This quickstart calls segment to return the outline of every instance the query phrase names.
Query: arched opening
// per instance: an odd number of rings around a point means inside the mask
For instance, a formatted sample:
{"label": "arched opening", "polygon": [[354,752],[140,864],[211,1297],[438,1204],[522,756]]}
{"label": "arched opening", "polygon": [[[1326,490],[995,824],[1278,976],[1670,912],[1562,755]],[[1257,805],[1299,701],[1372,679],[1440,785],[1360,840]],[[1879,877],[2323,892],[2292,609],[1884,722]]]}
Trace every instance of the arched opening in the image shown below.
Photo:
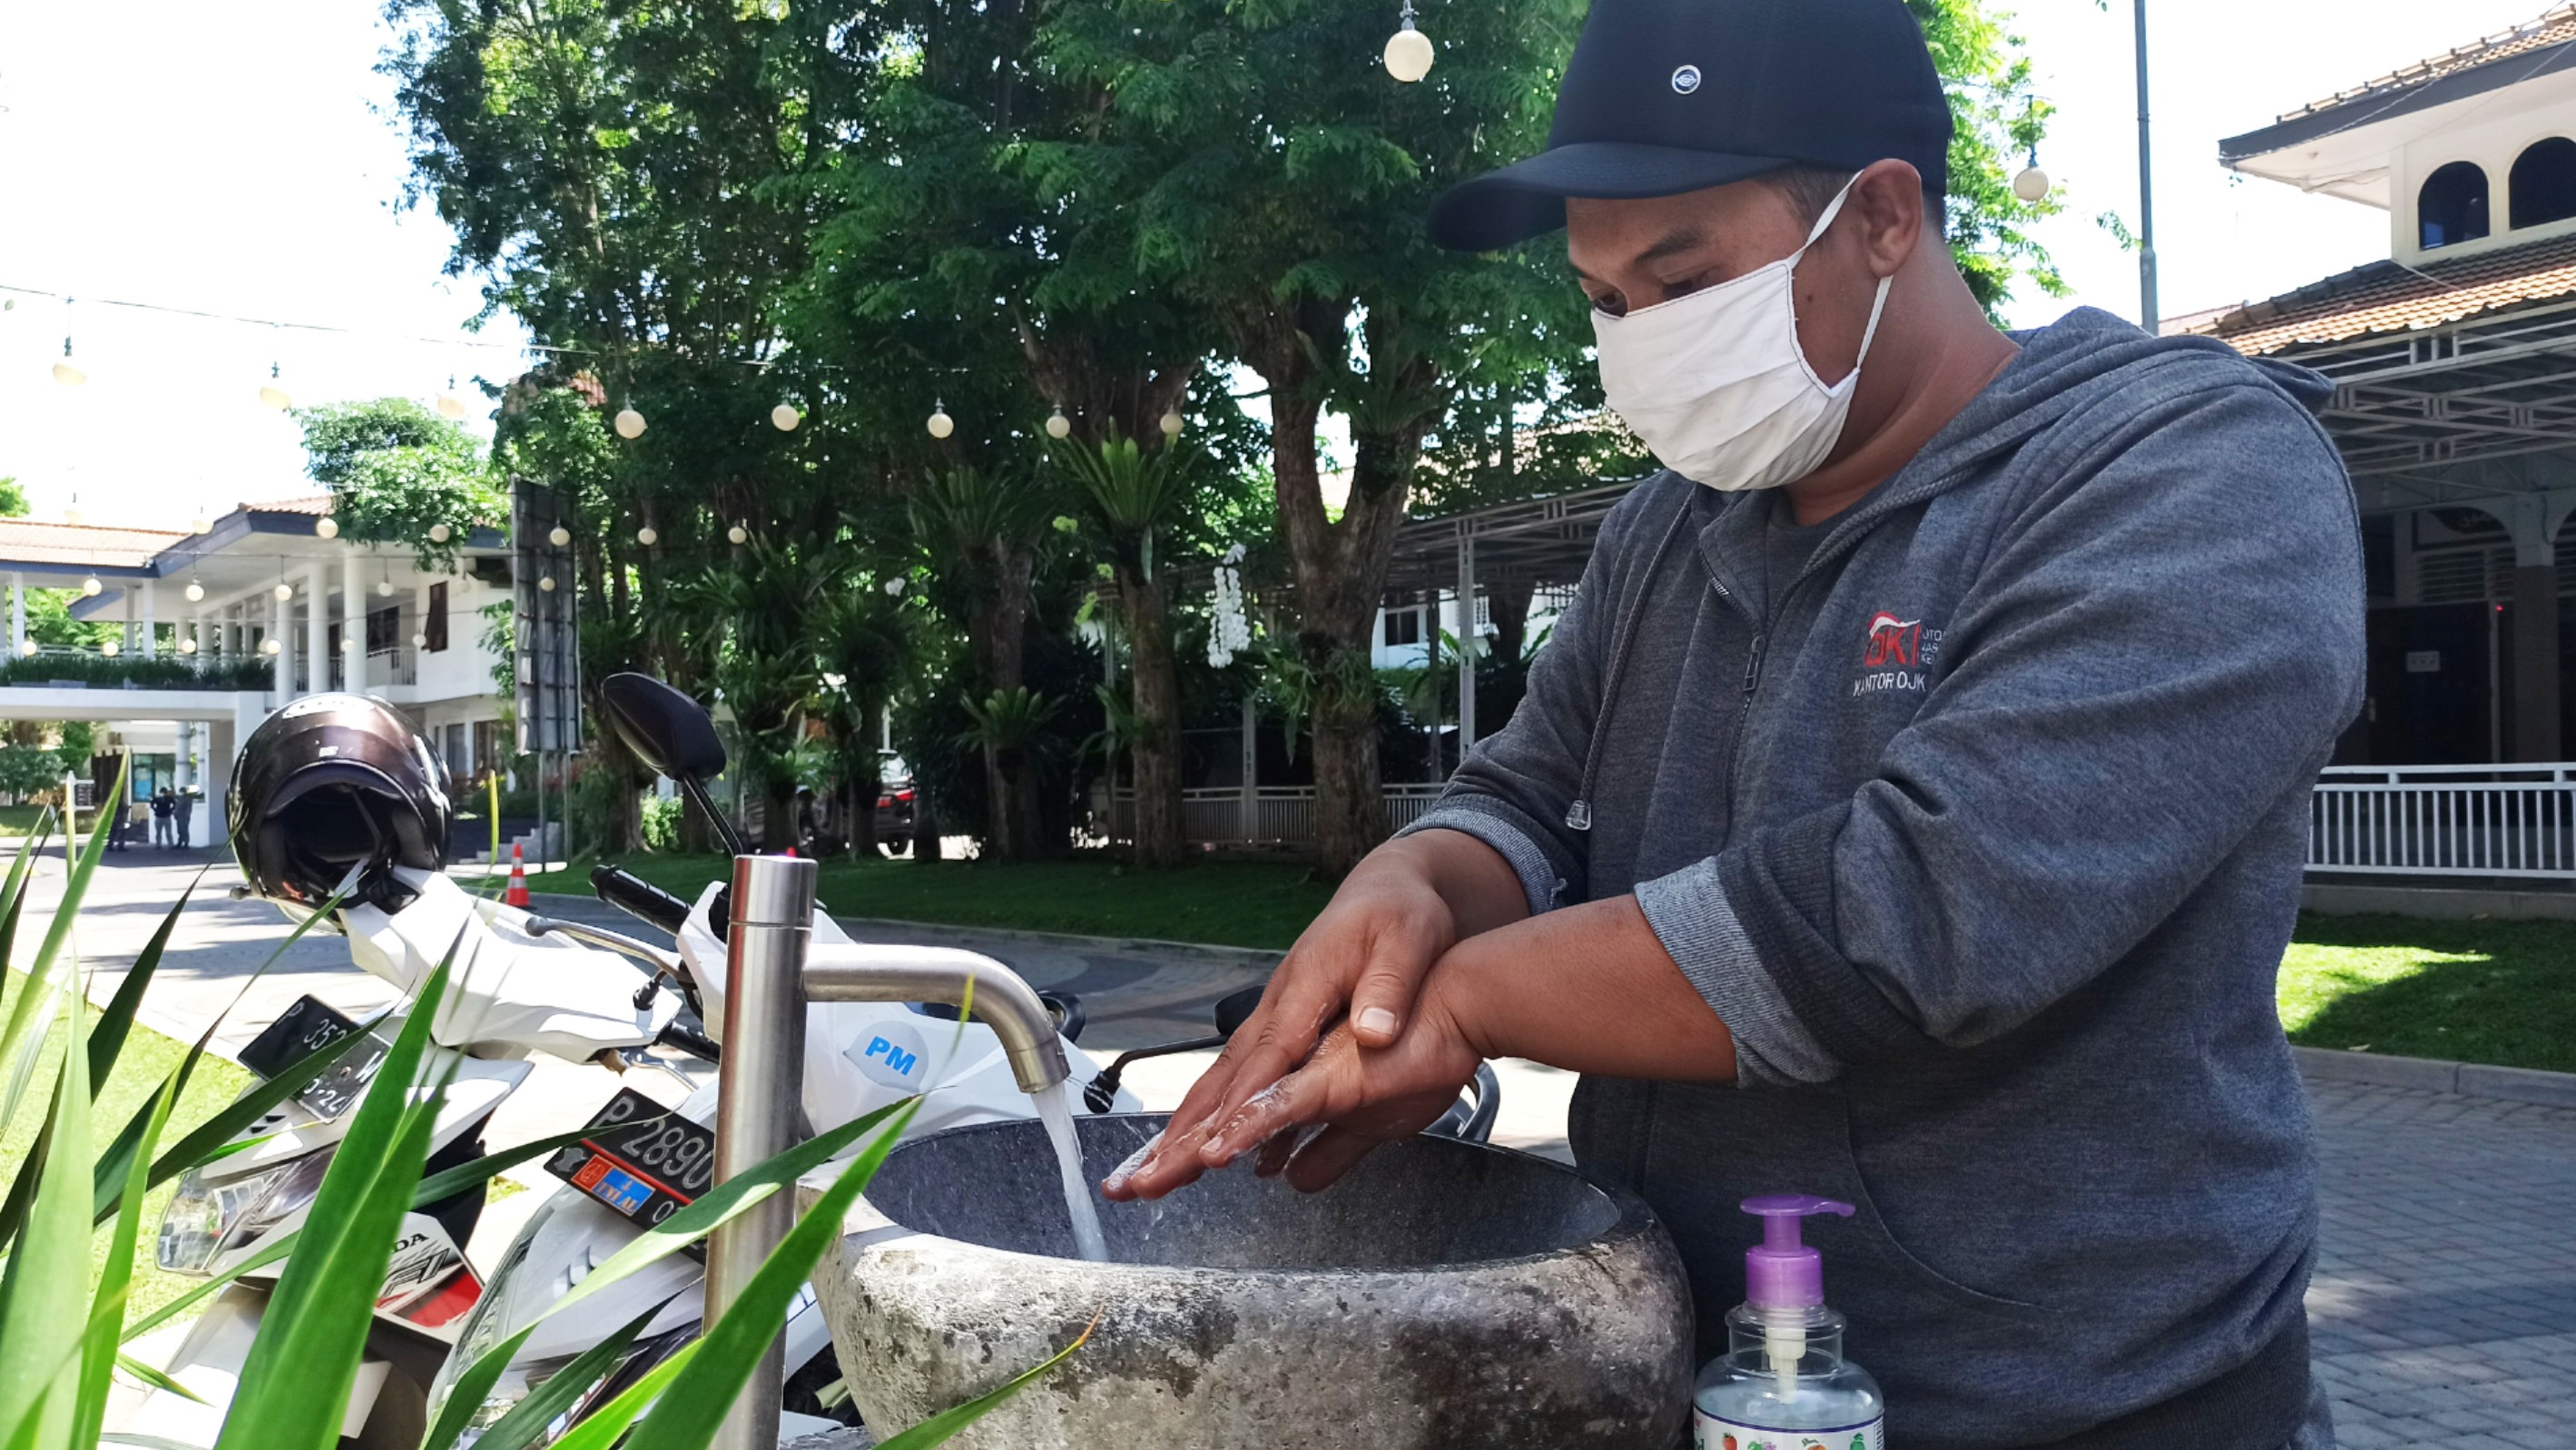
{"label": "arched opening", "polygon": [[2451,162],[2431,173],[2418,193],[2420,248],[2429,250],[2483,238],[2489,235],[2489,181],[2482,168],[2471,162]]}
{"label": "arched opening", "polygon": [[2576,217],[2576,141],[2565,137],[2548,137],[2523,150],[2510,171],[2510,227],[2518,229]]}

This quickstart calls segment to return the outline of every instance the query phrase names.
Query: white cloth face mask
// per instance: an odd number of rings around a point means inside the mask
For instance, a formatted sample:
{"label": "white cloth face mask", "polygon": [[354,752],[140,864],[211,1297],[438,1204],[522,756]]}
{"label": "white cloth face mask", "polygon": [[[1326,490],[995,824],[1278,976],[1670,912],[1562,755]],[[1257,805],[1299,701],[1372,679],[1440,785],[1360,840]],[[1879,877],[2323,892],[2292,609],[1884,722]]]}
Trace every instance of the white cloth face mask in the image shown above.
{"label": "white cloth face mask", "polygon": [[1855,367],[1839,383],[1829,386],[1817,377],[1798,340],[1794,280],[1796,265],[1837,218],[1851,187],[1847,182],[1796,252],[1775,263],[1721,284],[1621,316],[1593,310],[1599,367],[1607,401],[1667,467],[1697,482],[1724,491],[1766,489],[1797,481],[1821,464],[1839,438],[1894,277],[1881,278]]}

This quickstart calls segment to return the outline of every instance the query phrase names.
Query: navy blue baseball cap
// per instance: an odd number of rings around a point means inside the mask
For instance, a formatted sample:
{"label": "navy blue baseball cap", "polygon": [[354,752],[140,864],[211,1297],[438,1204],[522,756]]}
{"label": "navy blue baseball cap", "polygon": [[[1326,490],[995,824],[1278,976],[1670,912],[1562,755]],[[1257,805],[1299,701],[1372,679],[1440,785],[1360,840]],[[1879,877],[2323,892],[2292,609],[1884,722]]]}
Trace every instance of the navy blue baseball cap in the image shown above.
{"label": "navy blue baseball cap", "polygon": [[1952,115],[1924,39],[1904,0],[1595,0],[1561,83],[1547,149],[1529,159],[1457,185],[1434,201],[1429,234],[1441,247],[1472,252],[1499,248],[1563,227],[1567,197],[1634,199],[1668,196],[1739,181],[1795,166],[1859,169],[1889,157],[1914,164],[1935,196],[1945,191]]}

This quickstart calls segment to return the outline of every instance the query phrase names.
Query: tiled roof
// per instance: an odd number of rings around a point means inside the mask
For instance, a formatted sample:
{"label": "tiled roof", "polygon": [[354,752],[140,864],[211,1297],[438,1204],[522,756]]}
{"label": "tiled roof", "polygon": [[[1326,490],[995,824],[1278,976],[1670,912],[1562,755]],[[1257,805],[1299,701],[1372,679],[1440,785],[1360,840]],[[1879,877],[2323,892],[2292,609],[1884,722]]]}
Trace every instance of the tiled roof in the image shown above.
{"label": "tiled roof", "polygon": [[320,516],[333,513],[334,495],[325,493],[269,502],[241,504],[240,509],[245,512],[278,513],[290,513]]}
{"label": "tiled roof", "polygon": [[2576,236],[2561,236],[2451,260],[2433,260],[2413,269],[2391,261],[2373,263],[2268,300],[2193,319],[2189,326],[2167,329],[2217,336],[2249,355],[2267,354],[2298,344],[2334,342],[2367,335],[2424,329],[2527,302],[2576,294]]}
{"label": "tiled roof", "polygon": [[2576,40],[2576,5],[2561,5],[2533,21],[2430,58],[2282,115],[2279,120],[2287,122],[2360,102],[2406,92],[2463,71]]}
{"label": "tiled roof", "polygon": [[126,569],[141,568],[164,549],[189,536],[180,532],[43,522],[16,518],[0,520],[0,563],[74,565]]}

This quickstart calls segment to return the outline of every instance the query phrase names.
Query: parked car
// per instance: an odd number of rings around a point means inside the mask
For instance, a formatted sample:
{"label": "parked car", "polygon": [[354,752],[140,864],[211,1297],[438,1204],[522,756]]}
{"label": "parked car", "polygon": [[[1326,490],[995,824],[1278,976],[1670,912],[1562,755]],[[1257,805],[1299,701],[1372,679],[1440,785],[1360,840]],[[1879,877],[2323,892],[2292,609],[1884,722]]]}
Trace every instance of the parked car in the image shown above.
{"label": "parked car", "polygon": [[894,855],[902,856],[910,853],[916,817],[917,793],[912,772],[902,757],[889,751],[880,753],[880,789],[875,808],[876,840]]}

